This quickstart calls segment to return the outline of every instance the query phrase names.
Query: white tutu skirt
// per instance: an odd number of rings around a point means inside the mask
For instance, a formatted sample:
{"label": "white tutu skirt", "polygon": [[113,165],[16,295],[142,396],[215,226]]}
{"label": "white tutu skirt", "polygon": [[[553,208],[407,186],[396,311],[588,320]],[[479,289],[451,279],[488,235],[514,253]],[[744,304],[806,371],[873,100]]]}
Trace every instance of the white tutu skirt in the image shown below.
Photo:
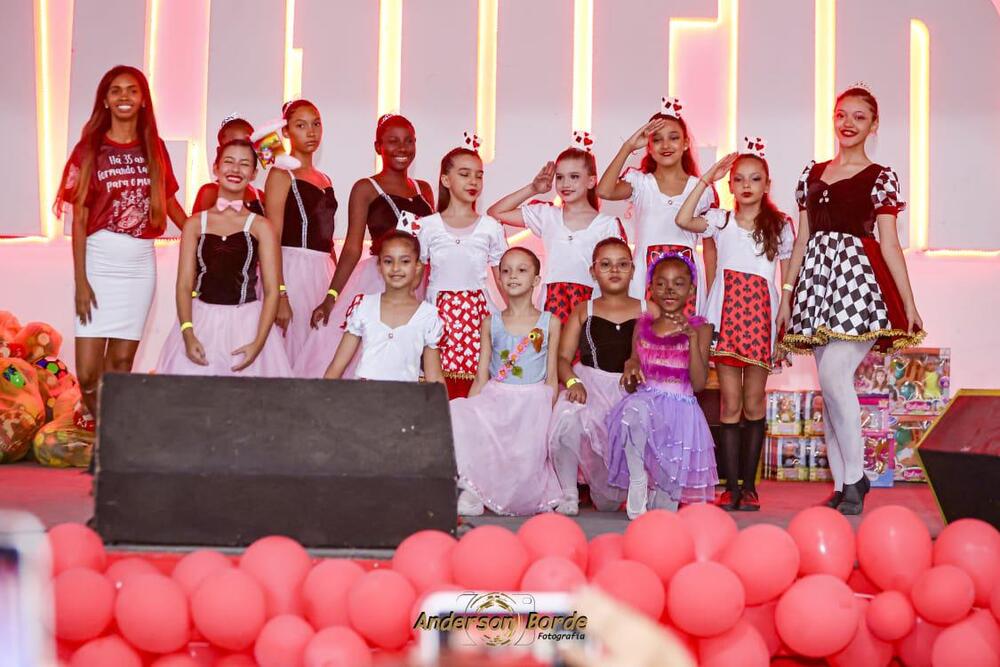
{"label": "white tutu skirt", "polygon": [[86,241],[86,273],[98,305],[91,308],[91,321],[85,325],[75,318],[75,336],[79,338],[109,338],[140,341],[153,298],[156,284],[156,264],[153,240],[135,238],[126,234],[100,230],[89,236]]}
{"label": "white tutu skirt", "polygon": [[280,377],[292,377],[292,371],[285,350],[280,341],[280,330],[273,329],[259,355],[250,366],[238,372],[233,372],[232,367],[242,362],[243,355],[232,355],[233,351],[253,341],[257,332],[262,306],[260,300],[241,305],[227,305],[207,304],[196,298],[192,303],[192,318],[195,334],[205,350],[208,365],[204,366],[191,361],[187,356],[183,338],[178,326],[172,327],[160,355],[156,368],[157,374],[213,376]]}
{"label": "white tutu skirt", "polygon": [[620,385],[621,374],[607,372],[577,363],[573,370],[583,383],[587,393],[587,402],[583,404],[569,402],[564,391],[560,396],[553,411],[548,431],[548,446],[551,460],[555,460],[554,452],[561,448],[571,450],[576,457],[585,482],[589,485],[592,499],[599,511],[616,511],[625,499],[628,492],[609,484],[605,455],[608,439],[606,419],[611,410],[627,395]]}
{"label": "white tutu skirt", "polygon": [[459,398],[450,402],[456,459],[460,486],[474,492],[492,512],[504,515],[529,515],[550,510],[562,500],[562,492],[547,453],[546,432],[551,414],[552,389],[544,384],[515,385],[490,380],[474,398]]}
{"label": "white tutu skirt", "polygon": [[[311,332],[310,321],[312,312],[324,299],[335,269],[335,263],[331,255],[319,251],[290,247],[282,247],[282,271],[292,312],[292,320],[285,335],[276,327],[273,335],[280,340],[293,367],[299,362],[310,368],[312,365],[301,359],[304,354],[305,346]],[[321,377],[331,359],[326,359],[318,373],[306,377]]]}

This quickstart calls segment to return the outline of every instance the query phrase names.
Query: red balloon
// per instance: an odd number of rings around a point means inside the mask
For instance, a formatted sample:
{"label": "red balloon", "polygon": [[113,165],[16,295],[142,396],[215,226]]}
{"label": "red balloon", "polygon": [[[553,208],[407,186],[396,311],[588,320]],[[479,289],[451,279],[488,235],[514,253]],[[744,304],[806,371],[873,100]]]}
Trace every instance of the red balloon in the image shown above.
{"label": "red balloon", "polygon": [[530,562],[528,550],[521,541],[510,531],[499,526],[486,525],[474,528],[461,538],[452,553],[452,564],[455,582],[461,586],[472,589],[496,591],[515,590]]}
{"label": "red balloon", "polygon": [[694,541],[686,527],[686,523],[675,514],[665,510],[650,510],[630,523],[624,534],[623,550],[625,558],[646,564],[658,575],[665,586],[669,584],[672,577],[683,566],[695,560]]}
{"label": "red balloon", "polygon": [[269,618],[284,614],[302,614],[302,606],[300,591],[301,587],[312,566],[311,559],[303,547],[293,539],[279,535],[272,535],[257,540],[248,547],[240,559],[239,567],[255,578],[264,590],[267,603],[267,613]]}
{"label": "red balloon", "polygon": [[53,527],[47,532],[52,555],[53,575],[57,575],[63,571],[72,567],[82,567],[101,572],[105,570],[107,557],[103,543],[99,535],[91,529],[81,524],[65,523]]}
{"label": "red balloon", "polygon": [[138,653],[118,635],[111,635],[94,639],[80,647],[73,655],[69,665],[73,667],[142,667],[142,661]]}
{"label": "red balloon", "polygon": [[591,579],[605,564],[612,561],[624,559],[624,536],[617,533],[605,533],[590,540],[588,551],[588,560],[586,574]]}
{"label": "red balloon", "polygon": [[994,588],[994,589],[990,597],[989,607],[997,620],[1000,620],[1000,584]]}
{"label": "red balloon", "polygon": [[781,645],[781,641],[775,626],[774,616],[777,600],[759,605],[745,607],[741,620],[748,622],[755,627],[763,639],[771,656],[775,655]]}
{"label": "red balloon", "polygon": [[440,585],[452,582],[451,553],[458,541],[452,536],[442,531],[434,530],[422,530],[411,535],[402,541],[395,550],[392,560],[392,569],[407,577],[418,592],[422,592]]}
{"label": "red balloon", "polygon": [[933,545],[933,561],[935,565],[949,564],[961,567],[972,579],[976,590],[975,601],[976,606],[985,607],[990,604],[990,595],[995,588],[1000,585],[1000,532],[988,523],[977,519],[966,518],[950,523],[938,536]]}
{"label": "red balloon", "polygon": [[881,590],[859,569],[853,569],[847,580],[847,584],[856,594],[869,595],[873,596],[878,594]]}
{"label": "red balloon", "polygon": [[919,575],[931,567],[932,555],[932,542],[927,526],[912,510],[898,505],[889,505],[877,508],[866,516],[858,529],[857,538],[858,560],[861,568],[867,577],[882,590],[898,590],[907,594]]}
{"label": "red balloon", "polygon": [[[418,595],[411,610],[409,620],[411,631],[411,635],[414,639],[418,638],[421,631],[416,625],[420,617],[421,613],[430,613],[425,604],[429,598],[436,593],[448,591],[461,591],[465,590],[454,584],[444,584],[439,588],[426,591]],[[454,604],[457,600],[457,596],[450,598],[449,603]]]}
{"label": "red balloon", "polygon": [[306,618],[315,628],[320,629],[335,626],[348,626],[347,599],[348,591],[357,579],[364,575],[364,570],[354,561],[343,559],[325,559],[313,567],[302,585],[302,599]]}
{"label": "red balloon", "polygon": [[997,667],[1000,663],[1000,657],[978,630],[967,622],[961,622],[942,630],[933,643],[931,655],[931,664],[935,667]]}
{"label": "red balloon", "polygon": [[663,612],[665,603],[665,592],[661,581],[653,570],[640,562],[626,560],[616,560],[608,563],[593,578],[592,583],[613,597],[639,611],[654,620],[658,620]]}
{"label": "red balloon", "polygon": [[991,648],[991,650],[1000,655],[1000,627],[997,622],[989,611],[984,609],[973,609],[969,617],[961,622],[968,624],[981,634]]}
{"label": "red balloon", "polygon": [[538,514],[524,522],[516,533],[528,550],[530,559],[534,561],[547,556],[561,556],[575,562],[582,571],[587,568],[588,546],[586,535],[577,522],[566,516],[554,512]]}
{"label": "red balloon", "polygon": [[74,642],[85,642],[98,636],[106,629],[112,618],[115,598],[115,589],[111,582],[103,575],[90,569],[81,567],[74,567],[61,572],[53,582],[55,605],[55,618],[56,638]]}
{"label": "red balloon", "polygon": [[720,555],[739,532],[735,520],[726,512],[714,504],[706,503],[698,503],[685,506],[676,514],[684,523],[693,540],[695,553],[695,559],[699,561],[714,560]]}
{"label": "red balloon", "polygon": [[138,557],[129,557],[114,561],[105,571],[105,575],[116,589],[120,589],[126,579],[139,574],[160,574],[160,572],[155,566],[145,559]]}
{"label": "red balloon", "polygon": [[708,561],[688,564],[680,569],[671,580],[667,593],[667,605],[672,622],[683,631],[698,637],[709,637],[728,631],[737,623],[745,608],[745,591],[740,579],[729,569],[718,563]]}
{"label": "red balloon", "polygon": [[258,667],[258,665],[252,656],[244,654],[231,654],[220,659],[213,667]]}
{"label": "red balloon", "polygon": [[529,567],[521,581],[520,590],[535,592],[570,592],[586,583],[586,577],[576,563],[566,558],[558,556],[549,556],[538,559]]}
{"label": "red balloon", "polygon": [[745,621],[738,621],[731,629],[713,637],[699,639],[698,643],[699,665],[703,667],[731,667],[736,664],[742,667],[767,667],[770,663],[770,654],[764,640],[753,625]]}
{"label": "red balloon", "polygon": [[304,657],[304,667],[369,667],[372,663],[371,651],[363,639],[351,629],[346,627],[331,627],[320,631],[311,639],[305,650]]}
{"label": "red balloon", "polygon": [[247,573],[237,568],[219,570],[206,578],[191,598],[191,612],[195,627],[210,642],[224,649],[237,651],[246,649],[253,645],[266,620],[266,607],[265,594],[257,581]]}
{"label": "red balloon", "polygon": [[930,623],[918,616],[915,620],[913,630],[905,637],[896,643],[897,655],[906,667],[932,667],[931,658],[932,648],[936,639],[944,628]]}
{"label": "red balloon", "polygon": [[737,575],[742,583],[746,594],[746,604],[755,605],[777,598],[795,581],[799,568],[799,551],[791,536],[780,527],[769,524],[757,524],[742,530],[724,551],[719,561]]}
{"label": "red balloon", "polygon": [[283,614],[270,619],[263,627],[254,646],[254,656],[259,667],[303,667],[305,649],[316,633],[305,620],[297,616]]}
{"label": "red balloon", "polygon": [[975,589],[972,579],[964,570],[952,565],[940,565],[923,572],[916,580],[911,590],[911,598],[916,612],[930,622],[941,625],[949,625],[963,619],[970,610],[975,598]]}
{"label": "red balloon", "polygon": [[775,621],[778,633],[784,643],[793,651],[804,656],[817,658],[829,656],[846,648],[856,634],[858,625],[858,612],[855,606],[853,593],[846,583],[832,575],[808,575],[794,583],[779,600],[775,612]]}
{"label": "red balloon", "polygon": [[151,664],[151,667],[203,667],[201,663],[187,654],[179,653],[169,655],[160,657]]}
{"label": "red balloon", "polygon": [[181,587],[190,598],[199,586],[207,577],[220,571],[235,568],[232,560],[220,552],[212,550],[203,549],[194,551],[184,556],[174,567],[171,576]]}
{"label": "red balloon", "polygon": [[362,636],[374,645],[387,650],[395,650],[403,647],[411,637],[410,612],[416,599],[416,593],[409,581],[402,575],[390,570],[373,570],[355,581],[348,592],[347,605],[349,619],[352,627]]}
{"label": "red balloon", "polygon": [[892,642],[901,639],[910,633],[913,628],[916,616],[909,599],[899,591],[887,591],[874,596],[866,612],[866,621],[870,630],[875,637],[884,641]]}
{"label": "red balloon", "polygon": [[856,543],[854,531],[848,519],[835,509],[823,506],[817,506],[798,512],[788,526],[788,531],[800,553],[799,576],[806,576],[812,574],[830,574],[846,581],[853,569],[856,557]]}
{"label": "red balloon", "polygon": [[831,667],[884,667],[890,663],[894,652],[892,644],[875,637],[869,629],[866,620],[866,615],[869,604],[867,600],[860,598],[855,598],[855,605],[858,611],[858,629],[850,643],[842,650],[826,659]]}
{"label": "red balloon", "polygon": [[115,606],[115,618],[122,635],[133,645],[141,650],[156,653],[170,653],[181,649],[189,641],[190,619],[187,598],[178,584],[165,575],[135,575],[126,580],[118,594]]}

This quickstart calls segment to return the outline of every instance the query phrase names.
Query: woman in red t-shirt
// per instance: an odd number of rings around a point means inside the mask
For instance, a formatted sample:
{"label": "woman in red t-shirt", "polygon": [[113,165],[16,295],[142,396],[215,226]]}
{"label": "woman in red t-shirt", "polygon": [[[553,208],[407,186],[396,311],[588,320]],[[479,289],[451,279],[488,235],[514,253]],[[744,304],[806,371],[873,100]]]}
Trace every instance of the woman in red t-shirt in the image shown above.
{"label": "woman in red t-shirt", "polygon": [[118,65],[105,74],[98,85],[93,110],[66,165],[54,207],[57,215],[72,206],[72,241],[75,276],[76,338],[76,366],[86,408],[97,417],[96,390],[103,371],[130,372],[152,301],[157,276],[153,240],[164,233],[167,216],[180,227],[187,217],[175,197],[178,188],[166,149],[159,137],[147,80],[139,69]]}

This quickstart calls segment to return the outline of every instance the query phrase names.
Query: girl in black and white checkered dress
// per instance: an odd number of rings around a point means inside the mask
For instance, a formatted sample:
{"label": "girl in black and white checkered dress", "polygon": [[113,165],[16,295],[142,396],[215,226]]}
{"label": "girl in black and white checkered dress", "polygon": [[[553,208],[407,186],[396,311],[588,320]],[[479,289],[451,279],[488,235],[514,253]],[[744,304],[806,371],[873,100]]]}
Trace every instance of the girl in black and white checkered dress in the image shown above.
{"label": "girl in black and white checkered dress", "polygon": [[796,284],[785,283],[776,327],[786,329],[781,345],[786,352],[815,355],[824,402],[824,416],[834,492],[825,503],[845,514],[860,514],[869,485],[863,469],[863,439],[861,435],[860,409],[853,383],[854,372],[870,349],[898,349],[919,343],[923,339],[922,322],[916,308],[896,228],[897,215],[905,208],[895,171],[871,161],[865,153],[865,141],[878,127],[878,106],[873,94],[862,84],[848,89],[837,98],[834,120],[839,145],[837,155],[828,162],[808,164],[795,192],[800,211],[800,226],[787,275],[797,276]]}

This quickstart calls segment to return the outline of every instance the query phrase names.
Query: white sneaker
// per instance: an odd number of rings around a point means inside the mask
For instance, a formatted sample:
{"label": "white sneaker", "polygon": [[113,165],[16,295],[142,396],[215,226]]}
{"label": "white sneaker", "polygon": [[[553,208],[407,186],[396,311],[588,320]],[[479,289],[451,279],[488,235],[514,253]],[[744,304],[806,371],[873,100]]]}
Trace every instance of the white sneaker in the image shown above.
{"label": "white sneaker", "polygon": [[648,482],[645,476],[642,479],[630,481],[626,506],[626,512],[629,519],[632,520],[645,513],[647,509]]}
{"label": "white sneaker", "polygon": [[555,508],[555,512],[561,514],[568,516],[575,516],[579,514],[578,499],[574,498],[564,498]]}
{"label": "white sneaker", "polygon": [[473,492],[469,490],[463,489],[458,497],[457,510],[458,514],[464,516],[479,516],[483,514],[485,509],[484,505],[480,498]]}

